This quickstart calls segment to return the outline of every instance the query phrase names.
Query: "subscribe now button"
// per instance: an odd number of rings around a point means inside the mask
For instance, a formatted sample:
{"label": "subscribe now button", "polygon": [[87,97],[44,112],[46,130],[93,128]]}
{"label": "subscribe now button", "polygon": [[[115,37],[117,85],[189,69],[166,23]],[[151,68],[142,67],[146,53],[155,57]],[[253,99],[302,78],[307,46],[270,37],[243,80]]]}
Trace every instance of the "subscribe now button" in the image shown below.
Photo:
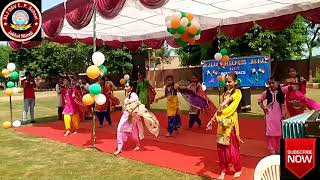
{"label": "subscribe now button", "polygon": [[316,139],[309,138],[307,139],[285,139],[285,147],[284,151],[285,159],[285,165],[286,169],[296,176],[296,177],[300,179],[307,175],[310,171],[314,169],[316,165]]}

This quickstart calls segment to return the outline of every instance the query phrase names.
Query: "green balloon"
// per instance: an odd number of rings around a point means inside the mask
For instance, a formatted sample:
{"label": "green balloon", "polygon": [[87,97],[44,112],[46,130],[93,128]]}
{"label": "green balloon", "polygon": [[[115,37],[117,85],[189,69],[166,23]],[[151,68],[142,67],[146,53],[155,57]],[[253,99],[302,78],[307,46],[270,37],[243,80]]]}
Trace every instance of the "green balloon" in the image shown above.
{"label": "green balloon", "polygon": [[191,38],[194,38],[195,36],[196,35],[189,34],[187,35]]}
{"label": "green balloon", "polygon": [[186,46],[187,44],[187,43],[180,39],[175,39],[174,41],[181,46]]}
{"label": "green balloon", "polygon": [[15,71],[11,72],[11,80],[14,81],[18,81],[19,77],[19,73]]}
{"label": "green balloon", "polygon": [[196,33],[196,35],[199,35],[201,32],[200,28]]}
{"label": "green balloon", "polygon": [[7,83],[7,88],[13,88],[14,86],[14,82],[10,81]]}
{"label": "green balloon", "polygon": [[177,30],[177,33],[182,34],[185,32],[185,27],[181,25]]}
{"label": "green balloon", "polygon": [[174,34],[178,31],[175,29],[171,28],[167,28],[167,30],[170,34]]}
{"label": "green balloon", "polygon": [[220,50],[220,53],[223,55],[227,55],[228,53],[227,49],[223,48]]}
{"label": "green balloon", "polygon": [[225,87],[226,86],[226,82],[224,78],[223,80],[219,82],[220,87]]}
{"label": "green balloon", "polygon": [[103,76],[105,76],[106,75],[108,70],[106,66],[102,65],[98,67],[103,71]]}
{"label": "green balloon", "polygon": [[187,25],[189,27],[190,27],[192,23],[191,22],[190,20]]}
{"label": "green balloon", "polygon": [[181,18],[182,18],[186,16],[186,13],[181,11]]}
{"label": "green balloon", "polygon": [[89,90],[91,94],[96,95],[100,94],[101,90],[101,86],[99,84],[95,83],[95,84],[90,85]]}

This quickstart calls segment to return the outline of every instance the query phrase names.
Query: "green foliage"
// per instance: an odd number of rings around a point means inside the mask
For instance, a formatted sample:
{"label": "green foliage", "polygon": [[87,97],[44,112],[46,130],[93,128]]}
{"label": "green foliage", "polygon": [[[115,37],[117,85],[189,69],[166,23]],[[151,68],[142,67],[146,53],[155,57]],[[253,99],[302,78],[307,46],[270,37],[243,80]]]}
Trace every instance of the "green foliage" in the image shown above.
{"label": "green foliage", "polygon": [[[45,41],[39,46],[34,48],[26,49],[22,49],[18,51],[12,51],[10,55],[10,60],[15,63],[20,70],[24,69],[31,72],[35,77],[40,77],[44,78],[57,76],[60,73],[73,74],[84,73],[87,67],[92,64],[91,58],[93,51],[93,47],[78,43],[70,45],[63,45],[51,42]],[[126,72],[130,72],[132,68],[130,61],[132,56],[126,51],[122,50],[115,50],[104,47],[96,50],[98,50],[104,53],[106,61],[104,65],[108,67],[108,71],[112,73]]]}
{"label": "green foliage", "polygon": [[[298,17],[294,23],[290,27],[283,31],[277,32],[273,32],[265,30],[260,27],[256,25],[247,33],[241,37],[236,39],[229,38],[222,34],[217,35],[220,43],[219,48],[225,48],[229,51],[229,55],[236,57],[266,54],[270,54],[273,59],[279,61],[284,60],[288,60],[301,59],[305,50],[306,52],[305,44],[307,44],[308,38],[307,25],[308,27],[307,21],[301,17]],[[180,48],[175,52],[180,56],[182,65],[186,66],[189,65],[199,65],[202,60],[213,58],[215,52],[212,43],[211,45],[203,46],[195,45],[197,46],[188,46]]]}
{"label": "green foliage", "polygon": [[308,40],[307,47],[308,45],[309,60],[312,56],[312,50],[315,48],[320,47],[320,25],[318,24],[314,24],[311,22],[309,22],[308,25]]}
{"label": "green foliage", "polygon": [[[9,47],[5,45],[0,45],[0,71],[2,71],[2,69],[6,68],[8,62],[9,52]],[[5,79],[0,73],[0,82],[4,81]]]}
{"label": "green foliage", "polygon": [[314,82],[316,83],[320,83],[320,73],[319,71],[316,75],[315,79],[314,77]]}

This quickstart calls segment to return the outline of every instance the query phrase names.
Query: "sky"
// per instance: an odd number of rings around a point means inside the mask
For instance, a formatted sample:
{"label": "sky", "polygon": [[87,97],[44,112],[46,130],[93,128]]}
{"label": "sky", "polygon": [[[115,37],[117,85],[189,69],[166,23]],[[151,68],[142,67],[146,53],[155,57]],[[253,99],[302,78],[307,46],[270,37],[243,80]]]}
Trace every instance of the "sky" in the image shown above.
{"label": "sky", "polygon": [[42,4],[42,11],[44,11],[61,3],[65,1],[63,0],[41,0]]}

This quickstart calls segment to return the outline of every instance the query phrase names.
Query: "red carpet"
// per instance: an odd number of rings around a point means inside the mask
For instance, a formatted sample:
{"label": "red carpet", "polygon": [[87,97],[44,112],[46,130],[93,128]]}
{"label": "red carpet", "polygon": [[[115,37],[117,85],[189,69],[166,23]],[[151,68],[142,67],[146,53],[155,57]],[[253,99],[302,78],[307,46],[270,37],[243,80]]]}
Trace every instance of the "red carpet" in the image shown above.
{"label": "red carpet", "polygon": [[[121,156],[168,168],[170,168],[184,172],[206,177],[216,178],[219,173],[219,168],[217,162],[217,156],[214,132],[208,132],[195,126],[192,130],[187,130],[188,116],[182,115],[183,127],[179,134],[172,138],[163,137],[166,133],[166,129],[162,128],[158,138],[152,136],[145,130],[145,139],[140,142],[143,146],[143,150],[138,152],[133,152],[131,142],[126,146]],[[265,144],[264,137],[264,121],[251,120],[245,119],[240,119],[240,134],[245,143],[241,145],[241,158],[243,165],[243,174],[240,179],[247,180],[252,179],[255,166],[262,157],[268,154]],[[27,126],[17,129],[17,131],[32,135],[38,136],[82,147],[86,147],[91,145],[91,123],[88,121],[81,122],[80,134],[63,137],[64,131],[64,125],[61,121],[45,124],[38,124],[31,126]],[[115,151],[116,147],[116,126],[121,114],[120,112],[116,112],[112,114],[114,124],[113,127],[105,127],[97,129],[97,148],[105,152],[111,153]],[[159,120],[162,127],[166,127],[167,119],[165,113],[155,113]],[[232,174],[226,177],[226,179],[232,179]],[[205,117],[203,117],[204,127],[206,124]]]}

